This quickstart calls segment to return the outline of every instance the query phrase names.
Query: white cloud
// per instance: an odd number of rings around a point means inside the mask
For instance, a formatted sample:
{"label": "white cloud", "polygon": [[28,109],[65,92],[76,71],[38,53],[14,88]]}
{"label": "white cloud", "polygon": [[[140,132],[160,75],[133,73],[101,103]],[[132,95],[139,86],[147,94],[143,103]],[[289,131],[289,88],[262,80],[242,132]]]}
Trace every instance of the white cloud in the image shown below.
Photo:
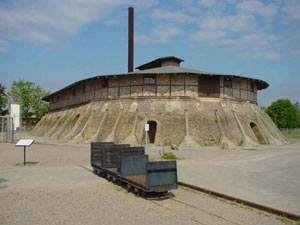
{"label": "white cloud", "polygon": [[109,19],[105,21],[105,24],[110,25],[118,25],[122,22],[120,20],[114,19]]}
{"label": "white cloud", "polygon": [[170,42],[173,37],[181,33],[181,30],[177,27],[173,25],[169,24],[165,24],[167,25],[157,25],[154,29],[153,33],[153,37],[155,40],[156,41],[160,43],[166,43]]}
{"label": "white cloud", "polygon": [[295,20],[300,21],[300,1],[296,0],[290,0],[283,3],[285,3],[283,8],[283,12],[285,12],[288,19],[292,19]]}
{"label": "white cloud", "polygon": [[180,34],[181,33],[181,29],[178,27],[172,24],[159,24],[154,27],[150,33],[150,35],[146,35],[142,33],[138,32],[135,33],[135,42],[139,44],[159,43],[163,44],[171,42],[173,37],[174,37]]}
{"label": "white cloud", "polygon": [[219,30],[227,30],[235,32],[239,32],[245,30],[256,27],[255,26],[254,19],[251,15],[245,15],[239,14],[241,15],[232,15],[212,16],[207,16],[202,19],[199,23],[199,27],[202,29]]}
{"label": "white cloud", "polygon": [[136,33],[135,33],[134,37],[135,43],[142,44],[148,44],[150,42],[150,38],[146,35],[138,32]]}
{"label": "white cloud", "polygon": [[5,52],[7,50],[8,46],[8,42],[4,40],[1,40],[0,38],[0,52]]}
{"label": "white cloud", "polygon": [[266,5],[262,2],[258,0],[249,0],[251,1],[246,0],[248,1],[243,1],[236,4],[236,8],[242,12],[243,13],[255,14],[259,15],[265,19],[270,22],[273,20],[276,15],[278,8],[276,3],[273,3]]}
{"label": "white cloud", "polygon": [[192,22],[194,21],[194,18],[189,15],[179,11],[172,11],[160,9],[154,9],[150,15],[152,18],[159,19],[164,19],[169,20],[175,22],[181,23]]}
{"label": "white cloud", "polygon": [[[276,60],[289,55],[288,48],[293,48],[295,41],[300,38],[296,30],[290,27],[288,32],[276,32],[277,28],[273,21],[278,22],[284,15],[279,14],[283,3],[278,1],[268,2],[257,0],[244,0],[240,1],[230,1],[230,4],[227,4],[226,8],[221,7],[219,11],[213,15],[205,14],[198,19],[198,25],[199,29],[190,34],[190,40],[192,44],[203,46],[207,44],[214,46],[231,46],[233,50],[237,52],[240,56],[250,58],[264,58],[268,60]],[[200,1],[201,3],[207,6],[213,4],[213,2]],[[228,10],[228,5],[232,6],[231,10]],[[297,55],[297,51],[291,54]],[[291,0],[295,6],[295,1]],[[287,8],[287,4],[285,4],[285,8]]]}
{"label": "white cloud", "polygon": [[295,49],[297,50],[294,50],[291,52],[292,54],[293,55],[300,58],[300,49]]}
{"label": "white cloud", "polygon": [[194,33],[191,35],[191,39],[195,41],[203,41],[214,42],[218,39],[222,38],[226,36],[226,32],[222,31],[213,31],[213,32],[209,30],[201,30]]}
{"label": "white cloud", "polygon": [[270,22],[274,19],[278,11],[278,6],[275,4],[270,4],[264,7],[259,10],[259,14],[265,19]]}
{"label": "white cloud", "polygon": [[219,2],[215,0],[198,0],[198,4],[205,7],[213,7],[219,4]]}
{"label": "white cloud", "polygon": [[261,8],[264,6],[262,2],[257,0],[253,0],[251,1],[244,1],[237,4],[236,7],[241,10],[248,12],[256,12]]}
{"label": "white cloud", "polygon": [[[14,40],[23,41],[29,41],[35,43],[52,43],[61,35],[75,35],[80,29],[83,26],[99,19],[111,13],[115,9],[120,6],[133,4],[140,8],[143,3],[139,0],[57,0],[53,0],[49,1],[45,0],[36,1],[32,0],[21,1],[13,0],[11,5],[8,7],[0,7],[0,30],[4,39],[8,41]],[[152,6],[156,4],[156,0],[150,0],[142,7]],[[107,23],[113,23],[111,21]]]}
{"label": "white cloud", "polygon": [[252,34],[248,34],[240,36],[239,38],[233,39],[227,38],[229,39],[224,39],[222,43],[224,44],[231,45],[235,45],[236,47],[243,48],[247,48],[250,46],[252,46],[256,48],[254,49],[266,47],[275,41],[276,41],[280,38],[278,36],[270,34],[258,33],[250,33]]}

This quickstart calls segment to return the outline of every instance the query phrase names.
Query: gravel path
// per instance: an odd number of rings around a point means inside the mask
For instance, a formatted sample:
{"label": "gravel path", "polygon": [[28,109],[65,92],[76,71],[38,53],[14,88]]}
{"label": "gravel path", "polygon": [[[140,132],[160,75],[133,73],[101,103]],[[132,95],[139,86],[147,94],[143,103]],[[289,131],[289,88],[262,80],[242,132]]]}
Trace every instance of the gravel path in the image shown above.
{"label": "gravel path", "polygon": [[284,146],[265,146],[259,149],[255,148],[247,149],[223,150],[214,148],[208,149],[202,149],[199,151],[178,151],[177,155],[185,157],[185,160],[179,162],[178,166],[179,180],[209,189],[236,197],[265,205],[300,215],[300,142]]}
{"label": "gravel path", "polygon": [[28,166],[19,165],[23,159],[23,150],[11,144],[0,144],[0,224],[8,224],[12,225],[19,224],[25,225],[46,224],[123,224],[202,224],[206,225],[215,224],[260,224],[264,225],[273,224],[283,224],[281,218],[262,212],[212,198],[205,194],[181,188],[171,192],[166,196],[150,195],[145,199],[128,192],[123,188],[93,174],[88,170],[89,166],[89,146],[76,146],[34,144],[28,149],[27,154]]}

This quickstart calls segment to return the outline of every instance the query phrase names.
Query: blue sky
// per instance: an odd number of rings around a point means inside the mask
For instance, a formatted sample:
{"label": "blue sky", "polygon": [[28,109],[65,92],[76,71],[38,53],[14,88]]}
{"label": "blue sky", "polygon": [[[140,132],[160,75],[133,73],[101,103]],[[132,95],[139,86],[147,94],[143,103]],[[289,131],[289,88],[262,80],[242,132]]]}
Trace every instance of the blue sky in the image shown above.
{"label": "blue sky", "polygon": [[153,0],[39,0],[0,0],[0,82],[9,88],[13,80],[23,79],[35,82],[46,90],[55,91],[76,81],[97,75],[127,72],[127,8],[132,5],[135,9],[135,30],[134,67],[159,57],[173,55],[185,60],[181,66],[212,72],[228,73],[261,79],[267,81],[271,86],[266,90],[260,91],[258,97],[260,105],[266,106],[279,98],[288,98],[294,103],[300,100],[300,0],[274,0],[270,1],[254,0],[167,0],[163,1]]}

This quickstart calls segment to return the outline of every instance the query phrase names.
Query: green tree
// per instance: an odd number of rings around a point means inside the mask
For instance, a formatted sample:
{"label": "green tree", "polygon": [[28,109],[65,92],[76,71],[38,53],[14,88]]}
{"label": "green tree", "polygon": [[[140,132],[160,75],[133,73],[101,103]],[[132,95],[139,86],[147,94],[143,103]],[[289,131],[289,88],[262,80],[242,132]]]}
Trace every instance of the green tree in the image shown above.
{"label": "green tree", "polygon": [[40,118],[49,111],[49,107],[48,103],[42,100],[42,98],[50,94],[50,92],[45,92],[41,87],[37,85],[33,82],[21,80],[17,81],[14,81],[11,86],[11,90],[8,93],[13,102],[21,104],[22,114],[23,117],[27,118],[33,115],[37,117],[38,118]]}
{"label": "green tree", "polygon": [[294,128],[299,127],[300,123],[299,117],[297,111],[297,110],[288,99],[279,99],[271,104],[266,110],[268,114],[272,119],[278,128]]}
{"label": "green tree", "polygon": [[6,87],[1,84],[0,85],[0,116],[4,116],[8,111],[6,107],[7,107],[7,101],[8,99],[6,94],[5,91]]}
{"label": "green tree", "polygon": [[264,111],[266,111],[267,108],[264,106],[259,107]]}
{"label": "green tree", "polygon": [[294,105],[294,107],[296,108],[299,118],[300,116],[300,106],[299,102],[296,102]]}
{"label": "green tree", "polygon": [[[296,102],[294,105],[295,109],[296,108],[298,115],[299,121],[300,119],[300,106],[299,102]],[[299,122],[299,126],[300,128],[300,124]]]}

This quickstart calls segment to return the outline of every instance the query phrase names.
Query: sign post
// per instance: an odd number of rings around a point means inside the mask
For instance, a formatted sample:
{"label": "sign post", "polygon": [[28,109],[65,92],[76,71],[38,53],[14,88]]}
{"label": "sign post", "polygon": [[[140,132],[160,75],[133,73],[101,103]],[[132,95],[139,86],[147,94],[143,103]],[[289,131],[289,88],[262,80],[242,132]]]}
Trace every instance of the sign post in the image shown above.
{"label": "sign post", "polygon": [[147,118],[145,118],[145,146],[147,146],[147,135],[148,137],[147,133],[149,130],[149,124],[147,122]]}
{"label": "sign post", "polygon": [[26,147],[30,147],[34,141],[34,139],[22,139],[20,140],[16,143],[17,148],[18,147],[24,147],[24,167],[26,164]]}

